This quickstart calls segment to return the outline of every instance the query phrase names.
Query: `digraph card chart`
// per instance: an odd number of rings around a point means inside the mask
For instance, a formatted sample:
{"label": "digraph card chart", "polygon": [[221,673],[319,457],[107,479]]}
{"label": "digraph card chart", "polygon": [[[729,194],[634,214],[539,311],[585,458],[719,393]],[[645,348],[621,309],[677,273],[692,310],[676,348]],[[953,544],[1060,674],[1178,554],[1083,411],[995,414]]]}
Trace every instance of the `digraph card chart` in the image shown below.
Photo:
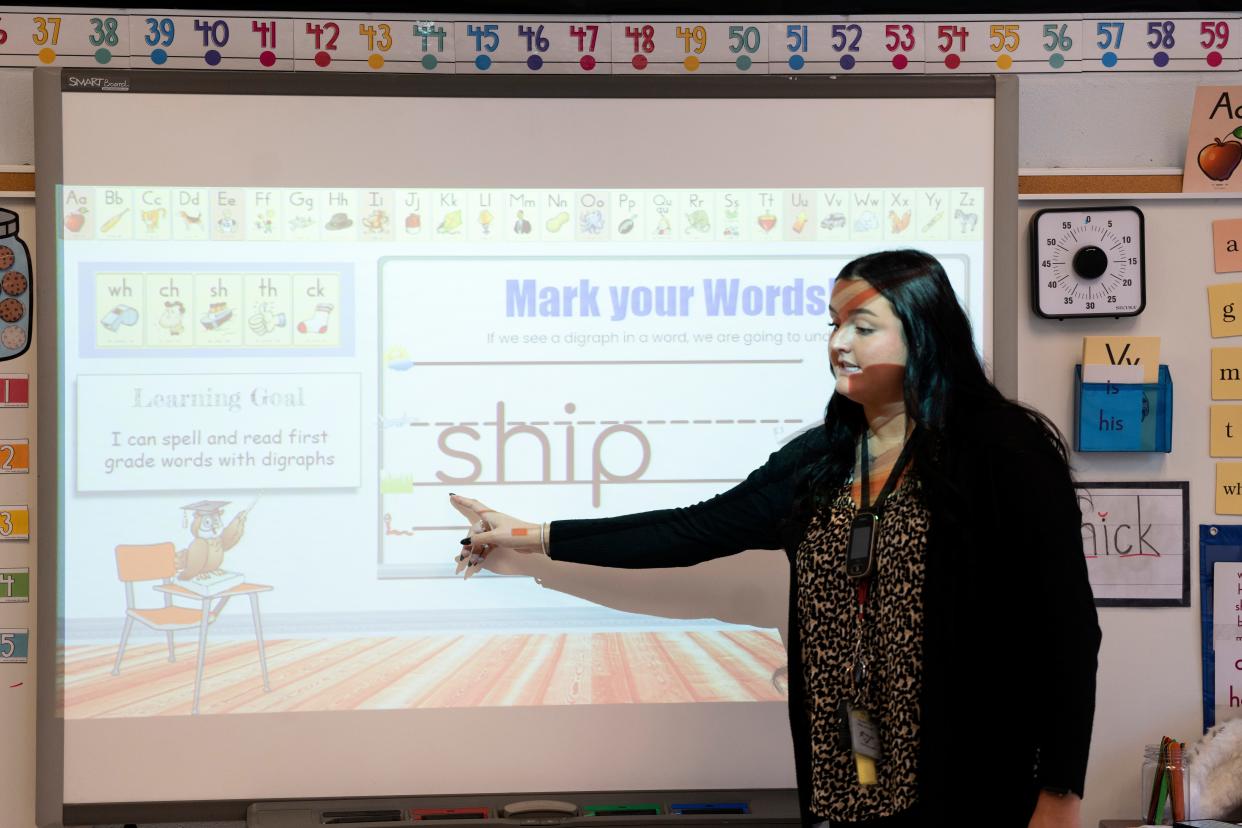
{"label": "digraph card chart", "polygon": [[288,17],[277,13],[170,12],[121,9],[106,11],[27,7],[0,12],[0,67],[56,66],[161,69],[498,74],[666,75],[1064,73],[1091,72],[1224,72],[1242,69],[1242,14],[1179,12],[1106,15],[738,16],[731,17],[537,16],[427,18],[415,15]]}

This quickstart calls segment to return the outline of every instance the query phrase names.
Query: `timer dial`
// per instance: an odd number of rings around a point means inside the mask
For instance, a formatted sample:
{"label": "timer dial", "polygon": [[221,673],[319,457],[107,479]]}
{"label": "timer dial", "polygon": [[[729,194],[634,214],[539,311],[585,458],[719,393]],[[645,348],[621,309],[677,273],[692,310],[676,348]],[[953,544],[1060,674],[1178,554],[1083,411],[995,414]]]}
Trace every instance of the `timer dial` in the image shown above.
{"label": "timer dial", "polygon": [[1145,266],[1142,212],[1134,207],[1104,207],[1093,209],[1072,208],[1040,210],[1032,219],[1031,236],[1032,305],[1036,313],[1047,318],[1136,316],[1145,307]]}
{"label": "timer dial", "polygon": [[1097,279],[1107,271],[1108,263],[1107,255],[1099,246],[1089,245],[1080,249],[1075,253],[1072,263],[1073,269],[1078,276],[1085,279]]}

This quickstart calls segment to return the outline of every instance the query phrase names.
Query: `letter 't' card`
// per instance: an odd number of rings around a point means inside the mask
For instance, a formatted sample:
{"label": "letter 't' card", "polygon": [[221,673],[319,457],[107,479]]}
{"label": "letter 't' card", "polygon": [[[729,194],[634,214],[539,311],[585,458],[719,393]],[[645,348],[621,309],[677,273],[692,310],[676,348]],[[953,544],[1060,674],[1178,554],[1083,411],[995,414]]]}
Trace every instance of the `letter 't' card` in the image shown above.
{"label": "letter 't' card", "polygon": [[1210,406],[1210,457],[1221,457],[1242,458],[1242,405],[1217,404]]}

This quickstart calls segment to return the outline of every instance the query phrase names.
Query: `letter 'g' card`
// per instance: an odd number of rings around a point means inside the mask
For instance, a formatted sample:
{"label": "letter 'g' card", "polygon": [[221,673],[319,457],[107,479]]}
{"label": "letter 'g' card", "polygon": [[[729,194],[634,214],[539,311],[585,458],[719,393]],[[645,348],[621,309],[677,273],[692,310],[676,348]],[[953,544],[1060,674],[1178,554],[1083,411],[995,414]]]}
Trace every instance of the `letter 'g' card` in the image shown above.
{"label": "letter 'g' card", "polygon": [[1212,337],[1225,337],[1242,335],[1242,283],[1227,283],[1208,287],[1210,329]]}

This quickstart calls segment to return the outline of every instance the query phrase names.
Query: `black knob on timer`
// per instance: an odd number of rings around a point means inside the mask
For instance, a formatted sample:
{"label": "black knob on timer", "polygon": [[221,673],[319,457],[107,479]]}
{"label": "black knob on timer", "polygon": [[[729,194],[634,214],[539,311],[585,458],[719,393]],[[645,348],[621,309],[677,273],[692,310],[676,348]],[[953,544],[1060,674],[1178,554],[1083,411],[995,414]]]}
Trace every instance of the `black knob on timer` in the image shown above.
{"label": "black knob on timer", "polygon": [[1081,277],[1087,279],[1097,279],[1107,270],[1108,261],[1107,254],[1099,246],[1089,245],[1081,248],[1075,253],[1072,262],[1073,270]]}

